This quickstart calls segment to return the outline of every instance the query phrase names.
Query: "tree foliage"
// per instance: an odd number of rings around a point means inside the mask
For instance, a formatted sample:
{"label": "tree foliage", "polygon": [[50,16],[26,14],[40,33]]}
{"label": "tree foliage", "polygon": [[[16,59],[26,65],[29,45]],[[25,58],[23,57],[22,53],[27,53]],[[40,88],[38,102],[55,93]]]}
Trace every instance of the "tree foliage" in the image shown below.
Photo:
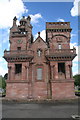
{"label": "tree foliage", "polygon": [[78,75],[74,75],[73,77],[75,80],[74,84],[77,86],[80,86],[80,74],[76,74]]}
{"label": "tree foliage", "polygon": [[0,76],[0,88],[1,88],[5,89],[6,87],[6,82],[4,78],[5,77]]}

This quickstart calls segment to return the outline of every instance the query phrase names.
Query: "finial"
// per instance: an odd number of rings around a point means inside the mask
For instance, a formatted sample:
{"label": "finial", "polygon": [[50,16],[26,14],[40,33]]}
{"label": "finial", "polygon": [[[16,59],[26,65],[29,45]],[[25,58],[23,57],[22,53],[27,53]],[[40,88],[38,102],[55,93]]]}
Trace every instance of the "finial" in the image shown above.
{"label": "finial", "polygon": [[16,26],[16,19],[17,21],[16,15],[13,19],[13,26]]}
{"label": "finial", "polygon": [[74,49],[75,49],[74,45],[73,48]]}
{"label": "finial", "polygon": [[38,32],[38,36],[40,36],[40,32]]}
{"label": "finial", "polygon": [[22,17],[25,18],[25,16]]}
{"label": "finial", "polygon": [[16,16],[12,19],[15,21],[17,20]]}
{"label": "finial", "polygon": [[30,15],[29,17],[28,15],[27,20],[29,20],[30,22],[31,19]]}

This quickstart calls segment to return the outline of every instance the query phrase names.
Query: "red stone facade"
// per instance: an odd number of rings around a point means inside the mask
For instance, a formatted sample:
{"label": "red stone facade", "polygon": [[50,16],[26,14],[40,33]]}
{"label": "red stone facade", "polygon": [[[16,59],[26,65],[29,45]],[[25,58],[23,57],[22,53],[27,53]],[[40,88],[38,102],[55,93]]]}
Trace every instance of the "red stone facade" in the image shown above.
{"label": "red stone facade", "polygon": [[43,40],[40,36],[40,32],[38,33],[38,37],[34,42],[33,39],[32,30],[32,26],[30,23],[31,18],[28,16],[26,19],[23,15],[23,17],[20,21],[20,25],[18,26],[17,27],[16,22],[17,18],[15,16],[13,20],[13,25],[11,29],[10,30],[10,39],[9,37],[10,45],[10,51],[5,50],[4,53],[4,57],[8,63],[8,77],[6,91],[6,97],[12,99],[61,99],[68,99],[73,98],[75,97],[74,90],[74,81],[72,77],[72,61],[76,55],[76,48],[70,49],[70,33],[72,29],[70,27],[70,23],[68,22],[47,22],[46,25],[46,41]]}

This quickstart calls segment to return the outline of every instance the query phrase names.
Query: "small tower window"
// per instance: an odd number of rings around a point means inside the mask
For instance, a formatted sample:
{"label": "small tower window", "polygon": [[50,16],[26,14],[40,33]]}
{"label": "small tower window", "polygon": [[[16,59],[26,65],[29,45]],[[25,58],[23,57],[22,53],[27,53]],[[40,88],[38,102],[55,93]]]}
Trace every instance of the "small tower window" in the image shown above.
{"label": "small tower window", "polygon": [[17,47],[17,50],[21,50],[21,47]]}
{"label": "small tower window", "polygon": [[58,49],[62,49],[62,47],[60,43],[58,46]]}
{"label": "small tower window", "polygon": [[38,49],[37,53],[40,58],[42,51],[41,49]]}
{"label": "small tower window", "polygon": [[65,63],[58,63],[58,72],[64,73],[65,75]]}
{"label": "small tower window", "polygon": [[15,64],[15,74],[17,74],[21,73],[22,69],[22,64]]}

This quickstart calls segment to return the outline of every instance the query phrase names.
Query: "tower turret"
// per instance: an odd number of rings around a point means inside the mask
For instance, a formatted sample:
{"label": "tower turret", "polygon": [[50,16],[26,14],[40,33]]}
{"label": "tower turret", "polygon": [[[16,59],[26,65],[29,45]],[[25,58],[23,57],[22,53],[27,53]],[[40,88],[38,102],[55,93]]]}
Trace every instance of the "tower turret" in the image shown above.
{"label": "tower turret", "polygon": [[16,19],[17,21],[16,15],[13,20],[13,26],[16,26]]}
{"label": "tower turret", "polygon": [[46,25],[46,41],[48,44],[50,48],[57,49],[60,47],[64,49],[69,49],[70,47],[70,33],[72,29],[70,27],[70,22],[47,22]]}
{"label": "tower turret", "polygon": [[28,27],[31,27],[32,29],[32,25],[30,24],[31,18],[29,15],[27,18],[27,23]]}
{"label": "tower turret", "polygon": [[[25,16],[23,16],[20,21],[19,23],[21,24],[17,26],[16,23],[17,19],[15,16],[13,20],[13,25],[11,29],[10,30],[10,48],[11,50],[15,50],[16,49],[17,51],[18,48],[22,50],[30,49],[29,48],[31,43],[33,43],[32,28],[32,24],[31,26],[30,21],[31,19],[29,15],[26,19]],[[14,47],[15,45],[15,49]]]}

